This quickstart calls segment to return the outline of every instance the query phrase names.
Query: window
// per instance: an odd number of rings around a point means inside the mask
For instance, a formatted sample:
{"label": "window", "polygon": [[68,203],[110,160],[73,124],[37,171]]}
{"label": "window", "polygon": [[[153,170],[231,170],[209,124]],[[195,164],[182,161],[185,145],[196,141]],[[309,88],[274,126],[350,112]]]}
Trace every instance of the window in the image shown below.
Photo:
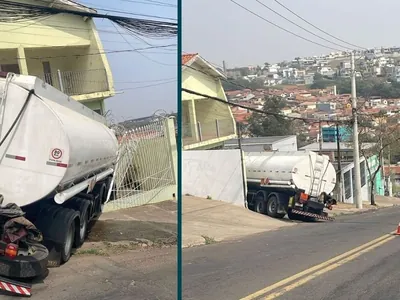
{"label": "window", "polygon": [[0,71],[7,72],[11,72],[17,74],[19,74],[20,73],[19,66],[18,64],[2,64],[4,65],[0,65]]}
{"label": "window", "polygon": [[345,194],[345,198],[347,199],[351,197],[352,195],[351,178],[350,171],[348,171],[344,174],[344,178]]}
{"label": "window", "polygon": [[94,112],[96,112],[98,114],[102,115],[101,109],[95,109]]}
{"label": "window", "polygon": [[360,167],[361,183],[361,187],[365,186],[366,182],[366,168],[365,161],[364,161],[360,163]]}

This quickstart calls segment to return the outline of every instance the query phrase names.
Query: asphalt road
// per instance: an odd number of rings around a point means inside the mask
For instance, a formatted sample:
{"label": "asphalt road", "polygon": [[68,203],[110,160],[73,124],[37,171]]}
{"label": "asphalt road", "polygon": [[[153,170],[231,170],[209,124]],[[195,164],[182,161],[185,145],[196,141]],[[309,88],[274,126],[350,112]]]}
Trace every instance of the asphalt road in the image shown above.
{"label": "asphalt road", "polygon": [[[313,272],[293,278],[293,276],[338,256],[395,230],[400,220],[400,206],[363,214],[339,217],[335,222],[301,223],[272,232],[268,232],[248,237],[233,242],[221,243],[183,250],[183,300],[252,299],[285,299],[289,300],[330,299],[395,300],[400,299],[400,290],[398,276],[400,268],[400,236],[389,236],[369,249],[360,249],[334,262],[316,268]],[[269,287],[288,278],[292,278],[280,286]]]}

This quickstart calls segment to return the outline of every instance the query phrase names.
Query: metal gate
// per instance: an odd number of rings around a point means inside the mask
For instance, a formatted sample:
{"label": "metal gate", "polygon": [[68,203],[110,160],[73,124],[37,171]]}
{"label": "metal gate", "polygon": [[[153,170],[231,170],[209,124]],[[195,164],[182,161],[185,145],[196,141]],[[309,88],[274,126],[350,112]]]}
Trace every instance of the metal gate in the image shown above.
{"label": "metal gate", "polygon": [[114,176],[114,183],[111,195],[110,200],[105,207],[105,211],[127,208],[172,199],[172,193],[165,192],[170,187],[176,187],[173,156],[176,155],[176,147],[175,134],[170,132],[169,122],[173,122],[172,118],[159,121],[155,121],[147,125],[128,130],[120,129],[118,133],[119,145],[119,150],[118,159]]}

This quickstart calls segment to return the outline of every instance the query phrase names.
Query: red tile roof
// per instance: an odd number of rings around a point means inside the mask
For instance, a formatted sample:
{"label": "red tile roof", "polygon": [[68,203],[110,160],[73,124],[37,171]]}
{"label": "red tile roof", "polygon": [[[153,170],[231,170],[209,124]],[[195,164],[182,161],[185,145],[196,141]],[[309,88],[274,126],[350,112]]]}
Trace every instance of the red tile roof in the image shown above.
{"label": "red tile roof", "polygon": [[188,63],[191,59],[198,55],[198,53],[193,53],[195,54],[183,54],[182,57],[182,65],[184,65]]}

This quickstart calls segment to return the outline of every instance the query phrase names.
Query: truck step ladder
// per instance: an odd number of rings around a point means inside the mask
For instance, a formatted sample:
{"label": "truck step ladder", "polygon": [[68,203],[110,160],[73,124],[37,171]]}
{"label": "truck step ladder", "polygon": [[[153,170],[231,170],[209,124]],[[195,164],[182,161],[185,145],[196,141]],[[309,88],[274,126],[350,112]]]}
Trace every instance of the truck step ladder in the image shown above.
{"label": "truck step ladder", "polygon": [[324,157],[319,155],[317,155],[314,167],[313,168],[313,173],[312,184],[311,188],[310,195],[314,195],[318,196],[319,194],[321,184],[324,173]]}
{"label": "truck step ladder", "polygon": [[32,286],[29,284],[15,281],[7,278],[1,277],[0,278],[0,291],[4,291],[10,294],[17,295],[24,297],[31,297],[31,290]]}

